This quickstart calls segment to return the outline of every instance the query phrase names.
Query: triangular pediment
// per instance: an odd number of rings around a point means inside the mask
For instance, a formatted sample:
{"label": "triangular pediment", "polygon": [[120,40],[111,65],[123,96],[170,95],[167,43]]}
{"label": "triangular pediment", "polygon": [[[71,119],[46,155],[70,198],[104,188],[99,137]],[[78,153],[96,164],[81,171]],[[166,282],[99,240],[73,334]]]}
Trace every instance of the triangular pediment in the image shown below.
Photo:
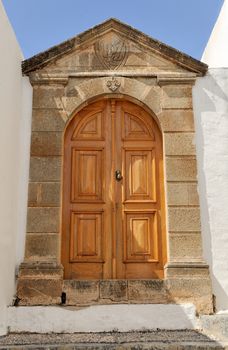
{"label": "triangular pediment", "polygon": [[22,68],[25,75],[33,71],[44,69],[50,71],[61,71],[66,73],[77,72],[83,72],[115,70],[134,71],[149,73],[168,72],[179,72],[188,71],[202,75],[207,71],[207,66],[201,62],[194,59],[189,56],[158,41],[153,39],[131,27],[114,19],[111,19],[59,45],[54,47],[23,62]]}

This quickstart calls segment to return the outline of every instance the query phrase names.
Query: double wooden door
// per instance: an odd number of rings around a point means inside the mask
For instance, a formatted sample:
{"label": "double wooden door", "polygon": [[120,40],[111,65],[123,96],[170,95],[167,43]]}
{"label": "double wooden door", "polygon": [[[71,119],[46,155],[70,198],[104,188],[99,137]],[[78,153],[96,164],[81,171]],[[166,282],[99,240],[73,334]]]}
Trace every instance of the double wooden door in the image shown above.
{"label": "double wooden door", "polygon": [[163,168],[161,134],[153,118],[142,108],[130,102],[116,99],[106,99],[91,104],[83,109],[72,119],[65,133],[64,148],[63,199],[62,238],[62,259],[65,279],[136,279],[163,278],[163,269],[166,257],[164,204],[163,197]]}

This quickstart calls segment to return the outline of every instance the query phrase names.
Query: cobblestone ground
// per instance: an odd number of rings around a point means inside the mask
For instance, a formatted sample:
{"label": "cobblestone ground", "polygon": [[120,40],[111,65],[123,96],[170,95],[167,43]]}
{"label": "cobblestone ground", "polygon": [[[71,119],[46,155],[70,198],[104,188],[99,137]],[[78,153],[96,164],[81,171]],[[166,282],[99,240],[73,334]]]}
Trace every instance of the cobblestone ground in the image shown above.
{"label": "cobblestone ground", "polygon": [[223,345],[214,339],[208,337],[196,331],[164,331],[156,330],[158,331],[133,332],[121,333],[117,332],[105,333],[88,333],[66,334],[11,334],[7,336],[0,337],[0,349],[11,350],[35,349],[66,350],[115,350],[161,350],[195,350],[212,349],[217,350],[224,349],[228,350],[228,346]]}

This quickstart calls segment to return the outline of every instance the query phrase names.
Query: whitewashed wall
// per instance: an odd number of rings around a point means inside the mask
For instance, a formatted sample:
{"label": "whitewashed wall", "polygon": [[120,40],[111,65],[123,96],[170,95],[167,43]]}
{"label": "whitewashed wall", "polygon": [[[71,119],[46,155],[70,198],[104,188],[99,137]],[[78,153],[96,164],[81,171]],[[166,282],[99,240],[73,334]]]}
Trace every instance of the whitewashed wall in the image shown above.
{"label": "whitewashed wall", "polygon": [[6,333],[6,308],[12,301],[15,291],[15,274],[16,266],[22,261],[24,248],[27,192],[29,151],[32,99],[32,90],[28,78],[22,77],[21,70],[21,63],[23,56],[13,31],[0,0],[0,31],[1,35],[0,46],[0,140],[0,335]]}
{"label": "whitewashed wall", "polygon": [[198,79],[193,91],[196,134],[199,188],[203,237],[204,257],[209,264],[212,278],[213,292],[216,297],[216,302],[217,310],[219,311],[228,309],[228,68],[210,68],[207,76]]}
{"label": "whitewashed wall", "polygon": [[204,256],[210,267],[212,279],[213,292],[216,298],[216,306],[218,311],[228,310],[228,38],[228,0],[224,0],[224,3],[202,56],[202,60],[209,65],[209,70],[207,76],[198,79],[195,87],[193,96],[196,131],[196,138],[198,165],[199,186],[201,209],[201,215],[203,236]]}
{"label": "whitewashed wall", "polygon": [[228,66],[228,0],[224,0],[224,3],[222,7],[218,18],[216,22],[205,49],[202,57],[202,61],[208,64],[210,68],[223,68]]}

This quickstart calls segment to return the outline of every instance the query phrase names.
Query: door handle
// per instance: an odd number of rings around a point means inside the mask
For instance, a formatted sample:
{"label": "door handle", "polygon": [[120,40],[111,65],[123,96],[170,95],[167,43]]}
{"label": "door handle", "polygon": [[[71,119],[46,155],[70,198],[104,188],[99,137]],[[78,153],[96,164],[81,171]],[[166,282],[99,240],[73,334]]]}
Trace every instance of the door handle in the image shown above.
{"label": "door handle", "polygon": [[123,178],[123,177],[120,170],[116,170],[115,173],[115,177],[117,181],[121,181]]}

